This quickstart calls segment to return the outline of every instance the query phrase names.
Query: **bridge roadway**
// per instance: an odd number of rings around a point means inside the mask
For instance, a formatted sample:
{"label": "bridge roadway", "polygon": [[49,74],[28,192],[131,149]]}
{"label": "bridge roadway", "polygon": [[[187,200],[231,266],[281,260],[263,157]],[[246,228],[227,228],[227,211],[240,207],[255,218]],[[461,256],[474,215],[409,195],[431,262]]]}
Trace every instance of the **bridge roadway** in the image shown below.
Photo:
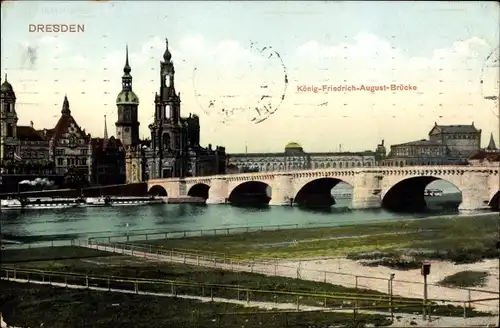
{"label": "bridge roadway", "polygon": [[443,180],[452,184],[461,192],[462,198],[459,210],[478,210],[499,207],[499,168],[484,166],[413,166],[411,167],[393,167],[334,169],[322,169],[282,172],[265,172],[182,178],[152,179],[147,182],[149,193],[172,197],[193,196],[206,198],[208,204],[242,203],[249,200],[263,202],[273,205],[311,204],[328,201],[331,196],[331,189],[338,183],[343,182],[353,187],[352,209],[364,209],[384,207],[390,209],[414,209],[425,207],[424,191],[427,185],[436,180]]}

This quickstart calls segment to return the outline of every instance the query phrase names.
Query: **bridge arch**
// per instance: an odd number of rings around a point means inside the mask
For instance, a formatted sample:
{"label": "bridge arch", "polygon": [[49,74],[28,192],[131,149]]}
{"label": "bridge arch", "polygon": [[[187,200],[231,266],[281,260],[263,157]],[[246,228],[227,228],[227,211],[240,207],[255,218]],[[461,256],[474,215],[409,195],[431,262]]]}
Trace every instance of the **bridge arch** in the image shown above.
{"label": "bridge arch", "polygon": [[297,191],[294,198],[294,203],[304,206],[317,206],[322,207],[335,205],[336,201],[331,191],[340,183],[343,183],[349,186],[351,190],[351,197],[347,197],[352,199],[352,184],[342,179],[334,177],[318,177],[309,180],[296,189]]}
{"label": "bridge arch", "polygon": [[488,205],[490,206],[493,211],[499,211],[500,209],[500,190],[498,190],[493,196],[490,201]]}
{"label": "bridge arch", "polygon": [[195,197],[204,198],[205,200],[209,198],[209,192],[210,186],[204,183],[197,183],[190,187],[187,194],[188,196]]}
{"label": "bridge arch", "polygon": [[267,205],[271,199],[272,191],[271,186],[265,182],[259,181],[245,181],[235,186],[229,193],[228,202],[235,205]]}
{"label": "bridge arch", "polygon": [[166,190],[163,186],[159,185],[154,185],[149,189],[148,193],[155,196],[162,196],[167,197],[168,195],[167,191]]}
{"label": "bridge arch", "polygon": [[[456,184],[448,179],[435,176],[418,175],[402,179],[391,185],[387,191],[382,196],[382,208],[396,212],[417,212],[424,211],[437,206],[445,210],[457,210],[462,200],[462,192]],[[443,181],[455,188],[457,192],[449,191],[441,196],[430,196],[426,197],[424,193],[428,185],[436,181]]]}

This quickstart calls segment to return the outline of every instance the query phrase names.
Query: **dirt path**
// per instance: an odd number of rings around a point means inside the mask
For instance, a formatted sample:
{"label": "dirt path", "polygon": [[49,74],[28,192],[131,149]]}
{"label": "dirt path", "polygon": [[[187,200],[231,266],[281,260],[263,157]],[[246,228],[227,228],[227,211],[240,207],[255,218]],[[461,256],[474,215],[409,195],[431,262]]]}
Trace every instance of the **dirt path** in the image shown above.
{"label": "dirt path", "polygon": [[[247,307],[255,307],[267,310],[297,310],[297,305],[289,303],[277,303],[250,301],[250,302],[231,299],[206,297],[186,295],[175,295],[167,293],[158,293],[139,291],[98,287],[89,285],[89,286],[60,283],[22,279],[16,279],[10,278],[9,281],[20,283],[28,283],[46,285],[50,285],[56,287],[76,289],[85,289],[98,291],[102,291],[163,297],[176,297],[186,299],[198,300],[204,302],[222,302],[241,305]],[[417,326],[426,327],[440,327],[444,326],[461,327],[484,327],[488,325],[493,325],[496,321],[496,317],[479,317],[466,319],[454,317],[434,317],[430,322],[422,320],[421,316],[412,314],[400,313],[395,313],[395,323],[390,326],[401,327],[414,327],[416,322]],[[324,310],[324,308],[300,305],[299,311],[311,311]],[[361,310],[357,313],[389,315],[385,312],[369,311]],[[346,313],[352,313],[352,310],[332,309],[331,311]],[[8,280],[2,276],[1,280]]]}

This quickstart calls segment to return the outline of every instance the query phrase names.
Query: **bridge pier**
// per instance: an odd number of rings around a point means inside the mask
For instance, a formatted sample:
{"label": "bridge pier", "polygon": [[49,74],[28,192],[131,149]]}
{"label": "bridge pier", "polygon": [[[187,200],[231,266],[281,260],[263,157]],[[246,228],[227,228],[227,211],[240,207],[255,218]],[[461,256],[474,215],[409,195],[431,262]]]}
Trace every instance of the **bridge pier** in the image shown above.
{"label": "bridge pier", "polygon": [[462,194],[462,202],[459,206],[459,211],[471,211],[478,210],[489,209],[489,201],[488,182],[489,177],[487,173],[483,173],[479,174],[477,172],[474,174],[468,172],[464,172],[462,176],[462,185],[460,189]]}
{"label": "bridge pier", "polygon": [[363,173],[356,174],[354,179],[353,194],[351,209],[364,209],[381,208],[381,188],[380,184],[382,177],[378,173],[366,172],[361,172]]}
{"label": "bridge pier", "polygon": [[277,174],[274,178],[272,188],[271,199],[268,205],[281,206],[291,205],[293,200],[293,174]]}
{"label": "bridge pier", "polygon": [[209,190],[209,196],[207,200],[206,199],[206,204],[226,204],[228,195],[228,182],[226,179],[222,178],[216,178],[212,180],[210,189]]}

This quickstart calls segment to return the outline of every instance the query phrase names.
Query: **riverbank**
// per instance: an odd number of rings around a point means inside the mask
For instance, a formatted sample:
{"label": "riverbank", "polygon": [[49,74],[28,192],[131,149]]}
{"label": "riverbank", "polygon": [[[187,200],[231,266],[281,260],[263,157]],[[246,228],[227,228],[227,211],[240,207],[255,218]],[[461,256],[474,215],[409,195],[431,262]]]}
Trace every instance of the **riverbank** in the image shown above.
{"label": "riverbank", "polygon": [[[220,253],[226,256],[240,259],[267,258],[296,258],[347,257],[354,260],[365,261],[367,265],[382,264],[398,268],[415,269],[423,260],[448,260],[458,263],[472,263],[487,258],[497,258],[500,254],[496,248],[498,223],[498,213],[488,213],[452,216],[440,216],[421,219],[395,221],[356,225],[348,225],[332,227],[263,231],[224,235],[140,241],[135,243],[147,244],[166,249],[184,249]],[[377,259],[381,263],[372,263]]]}

